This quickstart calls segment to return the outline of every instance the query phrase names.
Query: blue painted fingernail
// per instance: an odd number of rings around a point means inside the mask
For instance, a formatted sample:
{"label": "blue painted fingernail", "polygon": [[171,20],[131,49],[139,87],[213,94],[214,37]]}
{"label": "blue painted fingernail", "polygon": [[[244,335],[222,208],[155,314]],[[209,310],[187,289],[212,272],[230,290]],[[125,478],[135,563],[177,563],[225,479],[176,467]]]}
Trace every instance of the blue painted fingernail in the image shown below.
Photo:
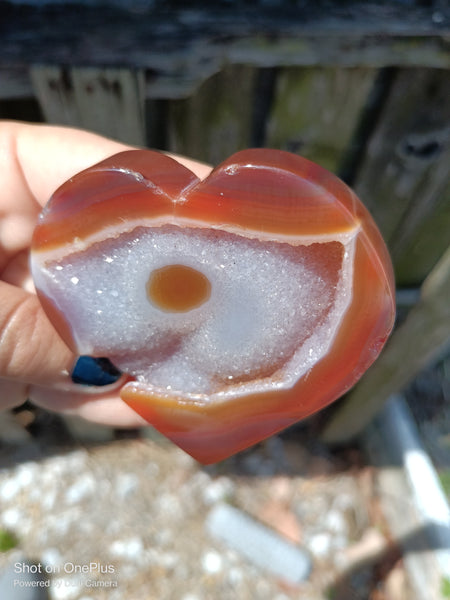
{"label": "blue painted fingernail", "polygon": [[80,356],[75,365],[71,377],[73,382],[78,384],[96,386],[102,386],[109,385],[116,382],[121,376],[121,372],[106,358],[96,358],[89,356]]}

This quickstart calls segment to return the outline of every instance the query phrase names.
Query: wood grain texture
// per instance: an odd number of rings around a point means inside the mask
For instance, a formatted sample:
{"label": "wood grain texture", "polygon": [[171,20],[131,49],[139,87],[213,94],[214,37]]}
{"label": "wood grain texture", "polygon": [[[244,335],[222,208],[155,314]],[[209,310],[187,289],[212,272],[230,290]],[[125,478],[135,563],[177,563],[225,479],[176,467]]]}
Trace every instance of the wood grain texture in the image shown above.
{"label": "wood grain texture", "polygon": [[328,443],[339,443],[346,442],[360,434],[390,396],[398,392],[447,348],[450,338],[450,250],[449,248],[423,284],[421,300],[411,311],[405,321],[394,333],[376,362],[337,410],[322,433],[322,440]]}
{"label": "wood grain texture", "polygon": [[450,202],[448,168],[450,154],[450,79],[446,70],[413,68],[398,71],[378,123],[367,145],[354,186],[357,193],[364,201],[373,215],[387,242],[392,254],[398,283],[402,285],[419,285],[450,243]]}
{"label": "wood grain texture", "polygon": [[216,165],[238,150],[248,147],[251,143],[252,116],[255,102],[254,94],[256,69],[244,66],[229,66],[205,82],[191,98],[184,100],[176,100],[169,103],[168,117],[169,147],[170,151],[183,154]]}
{"label": "wood grain texture", "polygon": [[365,105],[377,71],[376,69],[347,68],[312,68],[290,67],[280,71],[277,78],[272,108],[268,117],[266,141],[267,146],[286,150],[297,153],[336,173],[356,131],[362,110]]}
{"label": "wood grain texture", "polygon": [[79,68],[67,69],[57,66],[36,66],[31,69],[31,76],[36,95],[41,105],[46,120],[51,123],[81,127],[131,144],[144,145],[146,141],[146,132],[144,102],[143,72],[117,68]]}
{"label": "wood grain texture", "polygon": [[300,3],[284,2],[282,6],[272,6],[268,3],[240,3],[238,11],[232,3],[223,3],[218,7],[203,3],[188,7],[175,2],[153,3],[138,3],[138,10],[126,10],[117,6],[78,6],[60,3],[49,6],[19,6],[2,1],[2,18],[0,22],[0,85],[3,97],[8,93],[2,83],[3,68],[16,70],[14,88],[21,77],[25,85],[30,64],[77,66],[142,68],[147,70],[146,95],[151,98],[181,98],[190,95],[197,85],[227,64],[244,64],[260,67],[287,66],[359,66],[372,67],[417,65],[446,68],[450,67],[449,38],[449,17],[446,11],[421,2],[395,3],[372,1],[368,2]]}

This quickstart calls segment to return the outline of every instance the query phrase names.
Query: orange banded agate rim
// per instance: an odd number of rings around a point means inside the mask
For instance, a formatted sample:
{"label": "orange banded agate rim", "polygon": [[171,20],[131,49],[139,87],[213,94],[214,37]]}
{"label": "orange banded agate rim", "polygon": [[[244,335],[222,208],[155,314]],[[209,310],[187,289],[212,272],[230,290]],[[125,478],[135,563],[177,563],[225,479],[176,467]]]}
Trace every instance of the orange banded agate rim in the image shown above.
{"label": "orange banded agate rim", "polygon": [[385,244],[369,213],[351,190],[334,175],[302,157],[278,150],[253,149],[235,153],[201,182],[192,172],[161,152],[136,150],[120,153],[74,176],[56,191],[40,215],[32,241],[31,266],[37,292],[46,313],[65,342],[76,354],[107,358],[129,377],[120,391],[121,398],[151,424],[196,459],[206,464],[221,460],[320,410],[348,390],[378,356],[393,326],[395,308],[392,266]]}

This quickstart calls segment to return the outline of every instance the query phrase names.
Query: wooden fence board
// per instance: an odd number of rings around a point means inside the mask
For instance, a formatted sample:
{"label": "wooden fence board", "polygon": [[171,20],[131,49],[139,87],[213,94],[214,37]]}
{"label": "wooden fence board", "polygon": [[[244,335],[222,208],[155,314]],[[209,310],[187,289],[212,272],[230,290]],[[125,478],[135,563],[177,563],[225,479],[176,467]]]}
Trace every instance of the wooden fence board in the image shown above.
{"label": "wooden fence board", "polygon": [[[442,198],[448,181],[448,148],[450,140],[450,102],[450,79],[446,70],[405,69],[398,72],[377,127],[367,146],[365,155],[354,185],[356,191],[368,206],[379,226],[393,254],[399,284],[409,285],[420,283],[423,273],[429,271],[450,242],[450,235],[448,231],[440,238],[435,238],[431,246],[421,249],[420,268],[415,262],[415,258],[406,254],[416,242],[425,221],[433,218],[434,209],[443,202]],[[402,261],[402,270],[397,269],[396,258]]]}
{"label": "wooden fence board", "polygon": [[144,145],[146,141],[144,84],[144,74],[140,71],[116,68],[81,68],[65,69],[54,66],[37,66],[32,68],[31,75],[35,91],[47,121],[54,123],[81,127],[131,144]]}
{"label": "wooden fence board", "polygon": [[163,98],[173,81],[172,93],[180,97],[183,87],[190,89],[193,81],[200,82],[204,76],[216,72],[226,64],[246,64],[261,67],[300,65],[357,66],[380,67],[391,65],[418,65],[448,68],[450,64],[448,17],[445,2],[405,2],[368,1],[292,2],[239,2],[237,11],[235,2],[208,3],[148,2],[129,3],[129,10],[110,5],[81,7],[63,0],[34,6],[6,2],[7,10],[0,20],[0,57],[4,63],[19,68],[33,63],[93,66],[124,66],[150,69],[153,74],[150,90],[154,98]]}
{"label": "wooden fence board", "polygon": [[423,284],[421,300],[410,312],[405,321],[393,334],[379,358],[340,406],[323,431],[322,440],[328,443],[338,443],[345,442],[361,432],[391,395],[397,393],[424,368],[447,348],[450,338],[450,247]]}
{"label": "wooden fence board", "polygon": [[75,99],[79,108],[83,126],[91,130],[114,137],[124,142],[132,144],[145,144],[144,77],[142,72],[129,69],[99,69],[92,69],[74,68],[72,72]]}
{"label": "wooden fence board", "polygon": [[15,68],[8,65],[0,65],[0,100],[6,99],[31,98],[33,95],[33,90],[29,75],[28,68]]}
{"label": "wooden fence board", "polygon": [[47,122],[54,124],[68,125],[72,126],[81,125],[79,112],[74,99],[72,85],[67,72],[58,66],[34,66],[29,70],[34,91],[40,105],[44,117]]}
{"label": "wooden fence board", "polygon": [[284,69],[278,73],[272,109],[268,117],[266,145],[298,153],[336,173],[339,169],[357,127],[359,118],[376,75],[377,69],[343,68],[297,68],[293,67]]}
{"label": "wooden fence board", "polygon": [[[397,276],[397,284],[415,285],[421,283],[429,273],[431,268],[437,263],[442,254],[443,247],[450,244],[450,189],[448,184],[433,209],[417,226],[408,238],[404,239],[400,247],[394,250],[394,254]],[[450,154],[447,161],[450,166]]]}
{"label": "wooden fence board", "polygon": [[206,81],[193,96],[185,100],[176,100],[169,102],[168,122],[169,150],[179,153],[216,165],[233,153],[250,145],[251,141],[253,108],[256,70],[250,67],[233,65],[226,68]]}

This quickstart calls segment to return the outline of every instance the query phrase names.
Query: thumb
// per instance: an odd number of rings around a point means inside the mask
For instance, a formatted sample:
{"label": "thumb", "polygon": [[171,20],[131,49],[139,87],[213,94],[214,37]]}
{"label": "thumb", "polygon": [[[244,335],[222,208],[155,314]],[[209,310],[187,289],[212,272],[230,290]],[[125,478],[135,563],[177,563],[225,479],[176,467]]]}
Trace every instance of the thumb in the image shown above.
{"label": "thumb", "polygon": [[52,386],[66,383],[76,358],[59,336],[49,321],[42,308],[36,295],[4,282],[0,282],[0,378],[21,382]]}

